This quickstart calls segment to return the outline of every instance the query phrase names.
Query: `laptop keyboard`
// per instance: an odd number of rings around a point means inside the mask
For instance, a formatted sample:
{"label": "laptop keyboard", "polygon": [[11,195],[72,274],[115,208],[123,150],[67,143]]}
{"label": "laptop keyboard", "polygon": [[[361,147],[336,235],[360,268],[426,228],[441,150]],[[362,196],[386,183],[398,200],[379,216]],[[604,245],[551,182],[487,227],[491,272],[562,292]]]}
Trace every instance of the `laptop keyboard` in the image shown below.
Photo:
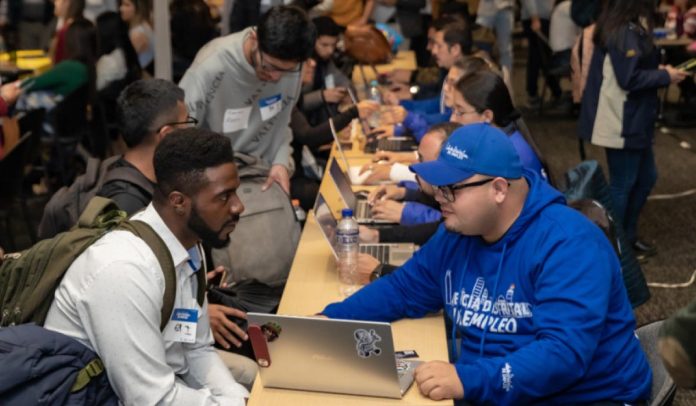
{"label": "laptop keyboard", "polygon": [[364,200],[360,200],[357,202],[356,213],[356,218],[361,219],[367,219],[372,217],[371,208],[371,206]]}
{"label": "laptop keyboard", "polygon": [[360,252],[368,254],[376,258],[382,263],[389,263],[390,251],[391,246],[387,245],[360,245]]}
{"label": "laptop keyboard", "polygon": [[386,138],[378,140],[377,149],[387,151],[409,151],[413,149],[412,147],[414,144],[409,142],[405,140],[393,139]]}

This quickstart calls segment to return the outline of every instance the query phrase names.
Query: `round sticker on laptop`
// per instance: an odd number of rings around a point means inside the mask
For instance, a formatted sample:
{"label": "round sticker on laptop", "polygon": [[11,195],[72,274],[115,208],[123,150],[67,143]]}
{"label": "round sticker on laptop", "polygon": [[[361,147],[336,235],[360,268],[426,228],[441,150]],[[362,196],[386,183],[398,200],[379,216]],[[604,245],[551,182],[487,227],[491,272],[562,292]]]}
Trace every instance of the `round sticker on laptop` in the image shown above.
{"label": "round sticker on laptop", "polygon": [[356,349],[359,356],[363,358],[368,358],[373,355],[378,356],[382,353],[381,349],[377,347],[377,343],[383,339],[376,333],[374,329],[367,330],[363,329],[357,329],[354,333],[354,337],[356,341]]}

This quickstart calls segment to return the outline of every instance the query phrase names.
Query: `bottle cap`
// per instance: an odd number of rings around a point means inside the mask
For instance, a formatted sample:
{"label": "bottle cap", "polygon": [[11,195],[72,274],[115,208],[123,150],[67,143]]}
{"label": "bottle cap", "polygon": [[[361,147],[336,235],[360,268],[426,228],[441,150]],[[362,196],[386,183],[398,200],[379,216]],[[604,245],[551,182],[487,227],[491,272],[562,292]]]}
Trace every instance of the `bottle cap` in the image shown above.
{"label": "bottle cap", "polygon": [[352,217],[353,215],[353,210],[349,208],[343,208],[341,214],[342,212],[342,217],[345,218]]}

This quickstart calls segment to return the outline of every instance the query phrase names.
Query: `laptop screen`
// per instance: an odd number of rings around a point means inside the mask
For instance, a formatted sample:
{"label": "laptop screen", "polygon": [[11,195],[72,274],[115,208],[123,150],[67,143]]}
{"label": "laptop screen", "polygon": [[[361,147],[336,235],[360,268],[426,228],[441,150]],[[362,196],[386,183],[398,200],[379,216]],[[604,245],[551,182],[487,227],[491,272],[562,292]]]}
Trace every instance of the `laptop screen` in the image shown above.
{"label": "laptop screen", "polygon": [[[329,118],[330,127],[338,153],[343,162],[347,172],[350,168],[350,166],[340,141],[332,118]],[[349,184],[351,179],[348,179]]]}
{"label": "laptop screen", "polygon": [[319,225],[323,235],[329,244],[335,257],[337,258],[336,241],[335,235],[337,226],[337,221],[334,217],[332,212],[321,193],[318,193],[314,208],[314,212],[316,220]]}
{"label": "laptop screen", "polygon": [[342,198],[347,206],[352,209],[355,210],[357,203],[355,195],[353,191],[347,175],[343,171],[335,159],[332,159],[329,168],[329,173],[333,180]]}

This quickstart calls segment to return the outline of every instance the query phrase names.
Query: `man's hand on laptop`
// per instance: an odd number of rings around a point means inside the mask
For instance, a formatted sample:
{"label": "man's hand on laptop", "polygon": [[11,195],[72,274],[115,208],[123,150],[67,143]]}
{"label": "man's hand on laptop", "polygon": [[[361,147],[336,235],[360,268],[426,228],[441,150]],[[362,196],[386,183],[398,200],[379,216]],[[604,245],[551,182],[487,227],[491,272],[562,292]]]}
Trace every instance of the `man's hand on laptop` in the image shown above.
{"label": "man's hand on laptop", "polygon": [[243,341],[248,339],[247,335],[238,325],[227,317],[230,316],[242,319],[246,319],[246,315],[243,311],[223,305],[209,304],[208,310],[211,328],[215,341],[227,350],[233,345],[240,347]]}
{"label": "man's hand on laptop", "polygon": [[405,196],[406,192],[406,188],[404,187],[393,185],[383,185],[373,190],[369,195],[367,199],[369,204],[373,204],[380,200],[390,199],[391,200],[402,200]]}
{"label": "man's hand on laptop", "polygon": [[368,254],[363,253],[359,253],[358,260],[358,282],[363,285],[370,283],[370,277],[373,271],[380,265],[380,261],[374,257]]}
{"label": "man's hand on laptop", "polygon": [[359,225],[359,243],[379,243],[379,231],[362,225]]}
{"label": "man's hand on laptop", "polygon": [[386,220],[393,223],[400,223],[402,215],[404,208],[404,203],[393,201],[395,200],[379,200],[373,205],[371,209],[372,217],[379,220]]}
{"label": "man's hand on laptop", "polygon": [[414,378],[421,393],[425,396],[433,400],[454,399],[462,399],[464,396],[464,388],[453,364],[442,361],[430,361],[417,367],[414,373]]}
{"label": "man's hand on laptop", "polygon": [[262,191],[267,190],[272,184],[274,182],[278,183],[285,192],[289,195],[290,193],[290,183],[288,170],[285,166],[278,164],[274,164],[271,168],[267,179],[262,187]]}
{"label": "man's hand on laptop", "polygon": [[[392,164],[369,164],[367,170],[371,171],[369,175],[363,182],[363,184],[376,184],[383,181],[390,181],[390,176]],[[360,173],[365,172],[365,168],[363,168]]]}

